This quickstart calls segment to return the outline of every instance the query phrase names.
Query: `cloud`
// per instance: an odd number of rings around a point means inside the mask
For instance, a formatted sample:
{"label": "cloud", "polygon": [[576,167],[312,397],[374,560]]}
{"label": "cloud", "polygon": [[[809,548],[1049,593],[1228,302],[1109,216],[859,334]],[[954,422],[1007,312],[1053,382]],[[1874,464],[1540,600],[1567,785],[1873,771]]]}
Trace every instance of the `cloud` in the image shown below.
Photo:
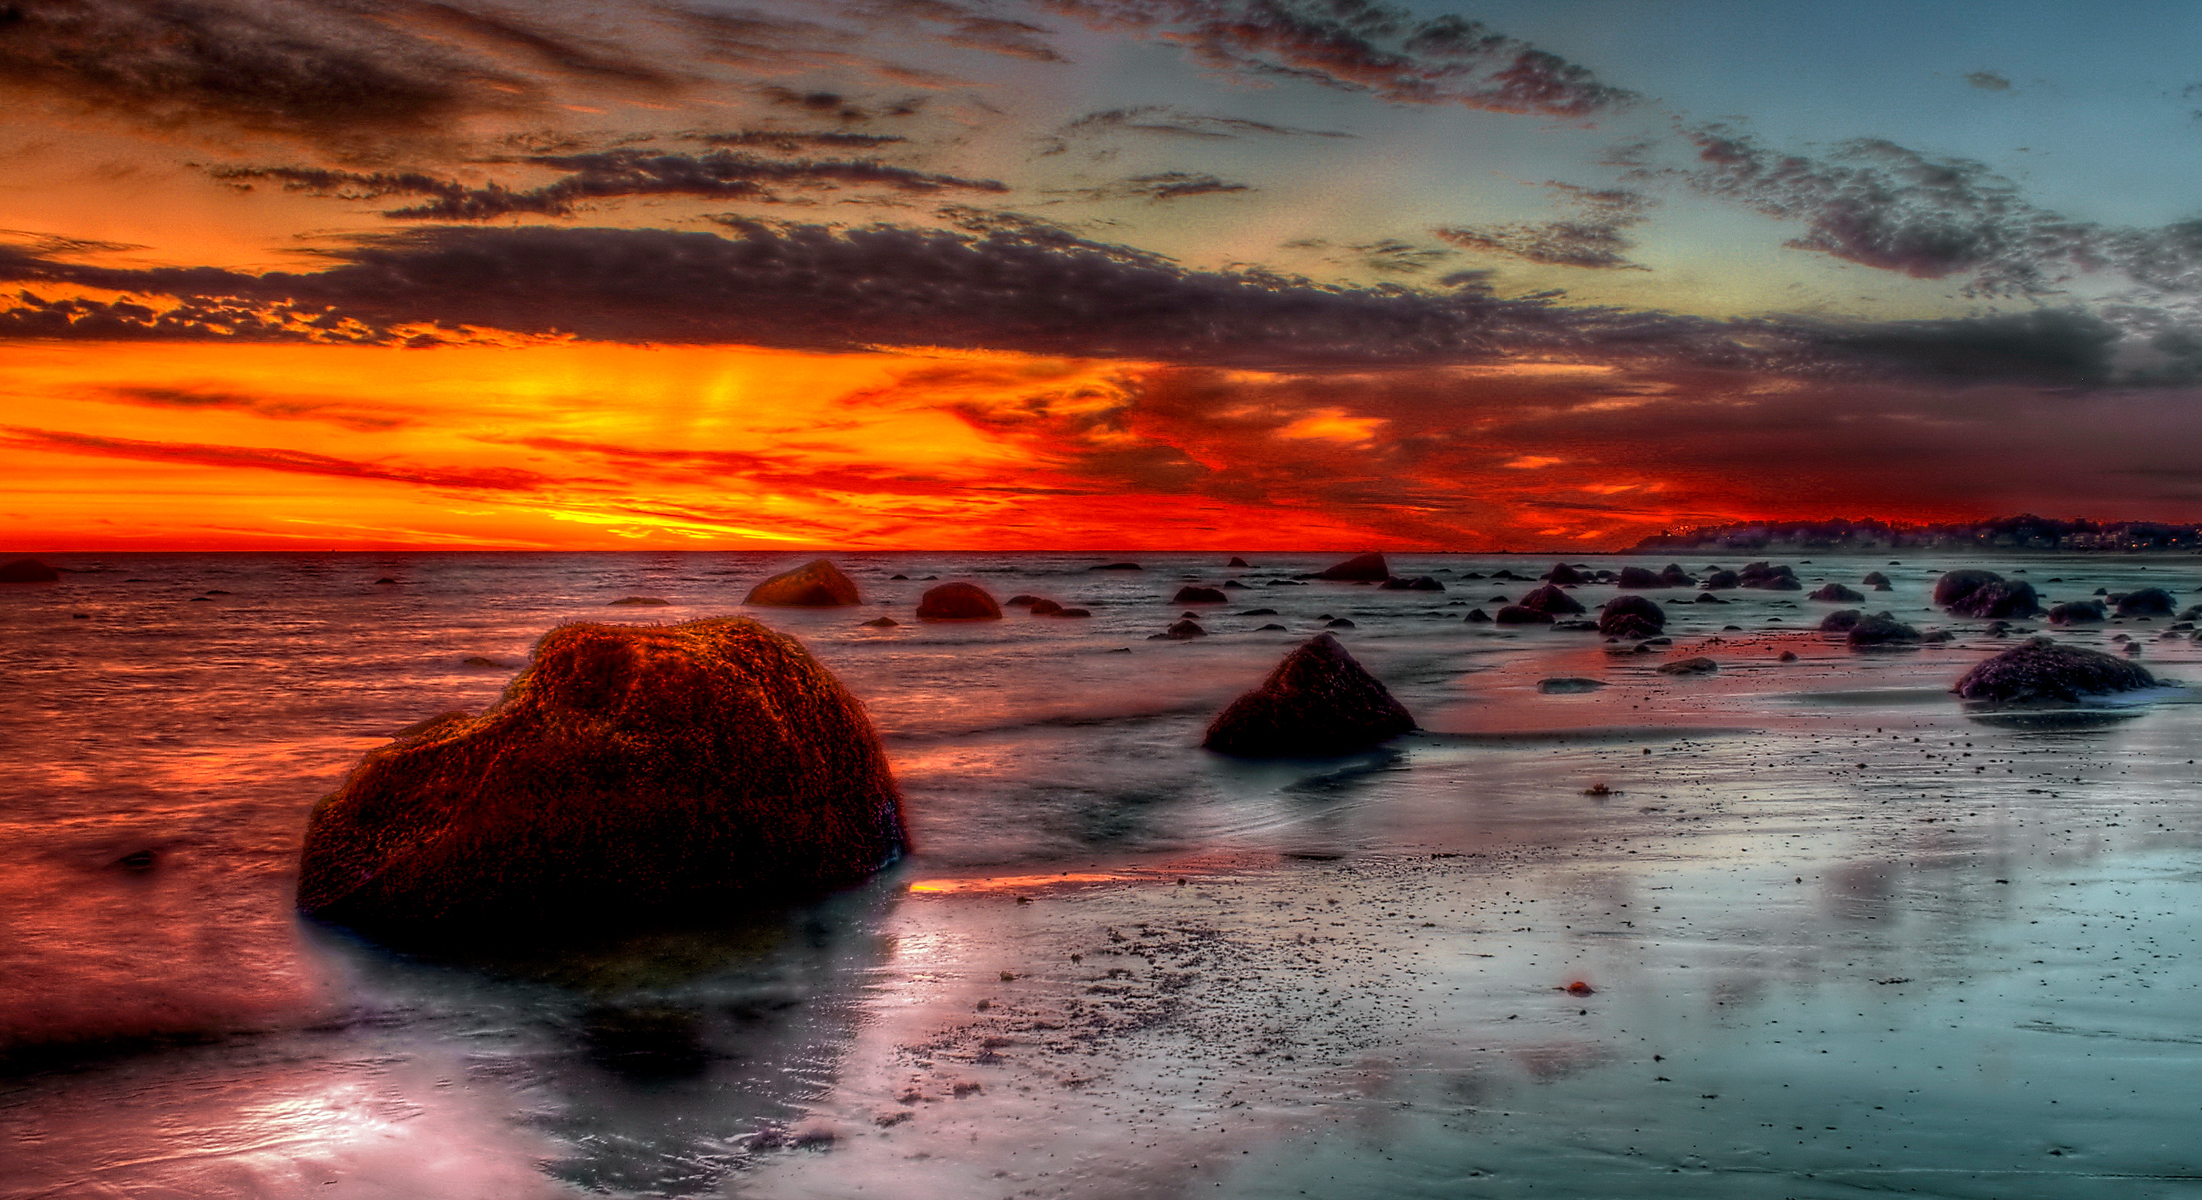
{"label": "cloud", "polygon": [[1652,202],[1640,193],[1618,189],[1598,190],[1552,181],[1542,185],[1556,191],[1584,214],[1579,219],[1537,223],[1515,223],[1446,227],[1433,230],[1434,235],[1463,249],[1512,257],[1536,263],[1594,269],[1647,269],[1625,257],[1635,243],[1623,231],[1642,223]]}
{"label": "cloud", "polygon": [[849,149],[870,149],[908,141],[904,136],[831,130],[788,131],[784,130],[741,130],[728,132],[694,133],[685,136],[713,145],[761,148],[786,153],[794,153],[808,146],[826,146]]}
{"label": "cloud", "polygon": [[829,190],[844,186],[881,188],[909,194],[930,194],[948,190],[1007,192],[1003,183],[927,173],[867,160],[780,160],[724,150],[695,155],[621,149],[587,154],[530,156],[522,162],[565,172],[560,179],[535,189],[515,190],[493,183],[479,188],[418,172],[355,172],[303,167],[215,167],[210,173],[224,181],[275,180],[287,190],[344,199],[374,199],[395,195],[429,196],[429,202],[390,210],[383,215],[398,219],[481,221],[519,214],[568,216],[585,201],[641,196],[685,196],[711,199],[776,200],[775,187],[810,191]]}
{"label": "cloud", "polygon": [[1199,196],[1250,192],[1250,185],[1223,180],[1213,175],[1171,171],[1131,177],[1107,185],[1073,190],[1069,194],[1096,201],[1128,199],[1143,199],[1156,202]]}
{"label": "cloud", "polygon": [[532,491],[559,481],[536,472],[514,468],[447,469],[362,461],[294,450],[119,438],[0,424],[0,444],[28,450],[229,468],[253,468],[292,473],[387,481],[443,489],[503,491]]}
{"label": "cloud", "polygon": [[1976,89],[1999,92],[2011,90],[2014,86],[2010,80],[1997,72],[1984,70],[1969,72],[1962,76],[1965,82]]}
{"label": "cloud", "polygon": [[1305,129],[1252,120],[1193,113],[1173,106],[1152,105],[1094,111],[1068,122],[1057,130],[1058,138],[1120,132],[1199,140],[1228,140],[1254,135],[1293,137],[1351,138],[1355,135],[1339,131]]}
{"label": "cloud", "polygon": [[276,420],[318,420],[365,433],[420,425],[418,417],[364,406],[358,402],[326,397],[266,395],[213,386],[113,384],[86,389],[93,399],[152,408],[194,411],[230,411]]}
{"label": "cloud", "polygon": [[1410,10],[1358,0],[1040,0],[1048,7],[1096,28],[1121,31],[1185,47],[1195,59],[1215,69],[1265,78],[1288,78],[1370,95],[1397,104],[1453,104],[1481,110],[1583,119],[1634,103],[1635,94],[1599,82],[1589,70],[1457,15],[1419,20]]}

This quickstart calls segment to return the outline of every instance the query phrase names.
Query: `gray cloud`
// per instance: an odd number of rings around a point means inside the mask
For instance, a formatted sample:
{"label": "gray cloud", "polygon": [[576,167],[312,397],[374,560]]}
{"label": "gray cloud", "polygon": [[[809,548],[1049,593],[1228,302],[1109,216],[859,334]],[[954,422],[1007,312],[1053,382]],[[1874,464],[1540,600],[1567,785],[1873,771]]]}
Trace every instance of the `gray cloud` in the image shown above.
{"label": "gray cloud", "polygon": [[1966,83],[1975,88],[1987,91],[2009,91],[2014,86],[2010,80],[1997,72],[1984,70],[1965,73],[1962,77]]}
{"label": "gray cloud", "polygon": [[522,162],[566,172],[562,178],[538,188],[515,190],[493,183],[478,188],[419,172],[354,172],[302,167],[220,167],[210,173],[226,181],[271,180],[289,190],[342,199],[366,200],[394,196],[427,196],[428,202],[387,211],[384,215],[398,219],[479,221],[519,214],[566,216],[587,201],[640,196],[672,196],[769,201],[779,198],[774,188],[814,191],[848,187],[880,188],[911,194],[935,194],[948,189],[1000,193],[1008,189],[1000,182],[933,174],[871,161],[777,160],[724,150],[695,155],[621,149],[588,154],[530,156]]}
{"label": "gray cloud", "polygon": [[1441,239],[1464,249],[1513,257],[1536,263],[1595,269],[1646,269],[1625,257],[1635,243],[1624,231],[1643,222],[1652,202],[1639,193],[1620,189],[1593,189],[1553,181],[1542,185],[1557,192],[1583,215],[1576,219],[1537,223],[1510,223],[1445,227],[1432,231]]}
{"label": "gray cloud", "polygon": [[1186,47],[1197,60],[1216,69],[1265,77],[1293,78],[1403,104],[1452,104],[1492,111],[1584,118],[1633,103],[1635,94],[1598,82],[1589,70],[1457,15],[1420,20],[1409,10],[1361,0],[1039,0],[1042,4],[1096,28],[1124,31]]}
{"label": "gray cloud", "polygon": [[1068,193],[1089,200],[1145,199],[1151,203],[1200,196],[1250,192],[1254,190],[1247,184],[1225,181],[1213,175],[1171,171],[1131,177],[1109,184],[1073,190]]}

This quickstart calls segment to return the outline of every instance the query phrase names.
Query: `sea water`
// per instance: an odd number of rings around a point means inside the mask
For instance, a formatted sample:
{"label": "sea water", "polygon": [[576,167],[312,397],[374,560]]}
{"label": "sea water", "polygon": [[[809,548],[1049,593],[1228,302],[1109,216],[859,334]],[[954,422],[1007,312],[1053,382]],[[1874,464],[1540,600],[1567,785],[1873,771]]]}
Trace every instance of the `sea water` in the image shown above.
{"label": "sea water", "polygon": [[[2202,896],[2202,708],[2173,686],[2051,715],[1968,712],[1946,689],[1971,665],[2013,642],[1929,606],[1940,570],[1975,565],[2030,581],[2053,601],[2154,585],[2202,601],[2202,562],[2173,556],[1976,559],[1905,552],[1888,559],[1787,557],[1808,588],[1882,570],[1894,585],[1859,604],[1955,637],[1907,651],[1861,653],[1815,630],[1830,606],[1797,592],[1657,590],[1674,643],[1641,651],[1587,633],[1473,623],[1552,564],[1513,557],[1398,555],[1394,573],[1440,579],[1443,593],[1296,580],[1335,556],[1180,554],[840,554],[863,608],[744,610],[747,588],[800,558],[756,554],[58,555],[64,582],[0,591],[0,1197],[1848,1196],[1870,1191],[1965,1197],[2202,1195],[2202,963],[2194,946]],[[570,620],[668,622],[743,612],[801,639],[871,710],[906,798],[915,853],[868,886],[821,900],[535,950],[426,961],[298,920],[290,901],[305,814],[363,754],[426,715],[491,705],[543,631]],[[1212,714],[1336,617],[1338,638],[1411,709],[1424,729],[1368,754],[1316,762],[1240,763],[1198,749]],[[1093,616],[927,625],[911,609],[935,578],[1049,597]],[[2053,632],[2202,686],[2201,649],[2162,617]],[[1150,640],[1180,615],[1178,586],[1245,584],[1200,612],[1206,638]],[[1715,675],[1661,675],[1663,661],[1712,656]],[[1594,692],[1544,694],[1547,677],[1598,678]]]}

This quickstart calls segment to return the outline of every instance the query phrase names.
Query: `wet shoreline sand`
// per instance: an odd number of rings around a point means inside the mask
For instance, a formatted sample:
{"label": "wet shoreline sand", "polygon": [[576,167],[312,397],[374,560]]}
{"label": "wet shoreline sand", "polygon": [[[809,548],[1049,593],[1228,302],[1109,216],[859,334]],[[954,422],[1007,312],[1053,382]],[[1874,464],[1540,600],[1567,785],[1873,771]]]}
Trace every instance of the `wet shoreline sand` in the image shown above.
{"label": "wet shoreline sand", "polygon": [[[2202,1172],[2187,1136],[2202,1105],[2194,1029],[2198,706],[2174,690],[2064,720],[1980,720],[1944,690],[1999,642],[1919,610],[1928,576],[1914,568],[1890,601],[1959,637],[1915,652],[1863,656],[1789,626],[1831,607],[1763,594],[1729,607],[1677,605],[1674,656],[1712,653],[1719,675],[1675,680],[1586,636],[1536,631],[1486,635],[1425,614],[1484,585],[1413,599],[1333,586],[1263,592],[1295,629],[1181,645],[1132,639],[1178,611],[1125,585],[1125,604],[1076,634],[1039,626],[905,634],[891,653],[809,613],[787,621],[873,708],[910,801],[919,853],[868,888],[741,927],[493,971],[408,961],[293,922],[281,901],[298,818],[381,724],[490,696],[505,676],[445,666],[594,606],[459,604],[346,643],[352,613],[291,634],[327,661],[270,653],[275,603],[221,647],[220,669],[270,677],[194,687],[193,667],[145,654],[89,697],[53,684],[9,728],[57,731],[63,744],[11,791],[10,968],[47,980],[58,1022],[71,995],[140,996],[146,1011],[78,1006],[122,1030],[167,1016],[186,1041],[66,1060],[0,1077],[0,1195],[652,1195],[1831,1196],[1870,1188],[1944,1195],[2185,1194]],[[1361,626],[1346,641],[1429,729],[1369,755],[1321,764],[1236,764],[1189,749],[1205,719],[1326,611],[1350,603]],[[2190,599],[2199,573],[2182,560],[2057,558],[2054,570],[2093,587],[2146,573]],[[2143,664],[2202,682],[2192,644],[2149,641]],[[998,592],[1084,585],[1068,568],[987,580]],[[163,861],[135,876],[100,856],[151,838]],[[1543,696],[1539,678],[1605,677],[1601,692]],[[2090,646],[2164,621],[2064,635]],[[1800,566],[1851,580],[1878,559]],[[386,679],[358,667],[372,641],[392,662]],[[9,651],[66,675],[62,650]],[[657,581],[592,579],[576,596]],[[171,699],[114,680],[156,675]],[[1458,572],[1493,560],[1431,559]]]}

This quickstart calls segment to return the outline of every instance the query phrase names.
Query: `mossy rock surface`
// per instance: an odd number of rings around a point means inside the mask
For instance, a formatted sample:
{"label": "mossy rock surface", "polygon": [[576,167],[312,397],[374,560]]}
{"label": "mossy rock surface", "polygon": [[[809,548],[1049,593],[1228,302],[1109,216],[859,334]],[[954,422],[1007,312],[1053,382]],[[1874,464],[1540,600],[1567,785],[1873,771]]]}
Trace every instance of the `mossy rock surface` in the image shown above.
{"label": "mossy rock surface", "polygon": [[393,940],[464,940],[493,929],[536,928],[559,921],[613,922],[647,913],[696,918],[727,902],[777,901],[858,883],[903,852],[907,841],[901,804],[876,732],[860,703],[795,640],[743,617],[655,627],[579,623],[554,630],[539,641],[533,662],[482,715],[449,714],[368,755],[309,816],[297,900],[306,914]]}

